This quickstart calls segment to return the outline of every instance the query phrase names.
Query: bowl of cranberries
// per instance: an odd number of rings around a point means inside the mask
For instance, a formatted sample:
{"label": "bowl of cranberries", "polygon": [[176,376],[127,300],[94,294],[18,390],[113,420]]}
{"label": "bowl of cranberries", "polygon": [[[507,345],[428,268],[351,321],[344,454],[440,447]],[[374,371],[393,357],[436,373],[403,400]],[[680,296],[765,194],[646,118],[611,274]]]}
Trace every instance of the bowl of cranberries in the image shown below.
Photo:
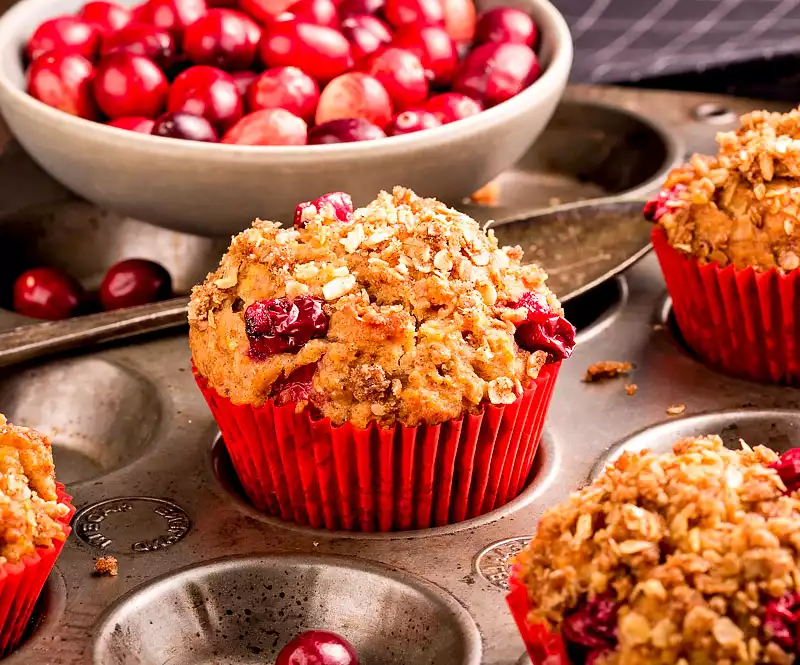
{"label": "bowl of cranberries", "polygon": [[325,191],[350,190],[359,204],[398,183],[447,201],[457,202],[515,163],[544,128],[564,90],[571,64],[572,48],[567,25],[549,0],[517,0],[513,8],[505,0],[413,0],[22,0],[0,19],[0,109],[17,139],[36,161],[57,180],[100,207],[168,227],[206,235],[234,233],[255,217],[289,220],[297,200],[311,200]]}

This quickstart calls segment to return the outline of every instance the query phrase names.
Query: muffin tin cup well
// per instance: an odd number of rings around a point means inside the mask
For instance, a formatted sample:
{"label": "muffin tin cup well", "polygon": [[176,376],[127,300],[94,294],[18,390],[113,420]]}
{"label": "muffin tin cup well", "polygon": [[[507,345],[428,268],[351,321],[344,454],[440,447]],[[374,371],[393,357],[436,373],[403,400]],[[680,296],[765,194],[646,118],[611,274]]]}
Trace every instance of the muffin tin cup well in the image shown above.
{"label": "muffin tin cup well", "polygon": [[363,430],[348,424],[333,428],[329,419],[312,420],[306,410],[296,414],[293,404],[277,407],[271,401],[258,409],[245,405],[236,405],[213,389],[197,371],[195,377],[221,431],[239,480],[252,503],[265,513],[306,526],[347,531],[380,532],[428,528],[458,522],[490,512],[516,497],[523,489],[530,473],[561,363],[545,366],[538,377],[512,405],[491,405],[480,412],[433,426],[382,428],[374,424]]}
{"label": "muffin tin cup well", "polygon": [[796,271],[783,276],[776,269],[760,273],[752,269],[736,269],[732,266],[721,268],[716,262],[701,266],[695,258],[685,256],[669,244],[664,230],[657,226],[652,233],[652,242],[666,281],[678,326],[686,343],[707,364],[729,374],[762,382],[800,386],[800,282]]}
{"label": "muffin tin cup well", "polygon": [[[64,545],[63,541],[54,543],[48,548],[37,548],[36,553],[16,564],[7,563],[0,567],[0,656],[5,656],[17,647],[24,636],[39,596],[50,573]],[[68,525],[75,511],[71,503],[72,497],[66,494],[64,486],[59,483],[57,487],[58,500],[69,506],[70,512],[60,520],[65,526],[65,535],[68,536],[71,530]]]}

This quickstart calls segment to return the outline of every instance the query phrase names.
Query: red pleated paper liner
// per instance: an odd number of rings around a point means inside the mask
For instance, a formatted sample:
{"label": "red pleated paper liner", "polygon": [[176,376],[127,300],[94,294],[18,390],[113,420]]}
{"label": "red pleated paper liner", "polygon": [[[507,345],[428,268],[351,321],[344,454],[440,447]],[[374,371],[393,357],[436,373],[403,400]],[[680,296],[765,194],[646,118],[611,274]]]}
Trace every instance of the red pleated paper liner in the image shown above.
{"label": "red pleated paper liner", "polygon": [[[49,548],[37,548],[36,553],[15,564],[7,563],[0,567],[0,655],[5,656],[18,646],[24,635],[43,587],[64,545],[64,541],[55,541]],[[59,520],[65,524],[65,537],[69,535],[71,529],[68,525],[75,511],[71,503],[72,497],[66,494],[64,486],[57,482],[58,501],[69,506],[70,510],[68,514]]]}
{"label": "red pleated paper liner", "polygon": [[293,404],[277,407],[271,401],[260,408],[234,404],[211,388],[200,374],[194,375],[219,427],[239,479],[248,497],[260,511],[298,524],[327,529],[370,532],[420,529],[450,524],[481,515],[507,503],[523,490],[531,470],[560,365],[546,365],[535,380],[512,405],[489,405],[478,414],[432,426],[382,428],[374,423],[362,430],[348,424],[333,428],[329,419],[312,420],[305,409],[298,415]]}
{"label": "red pleated paper liner", "polygon": [[571,665],[564,644],[560,636],[549,631],[544,625],[528,623],[527,616],[531,608],[526,587],[516,576],[513,569],[509,581],[509,592],[506,598],[507,602],[533,665]]}
{"label": "red pleated paper liner", "polygon": [[684,255],[669,244],[664,230],[657,226],[652,233],[652,242],[663,272],[680,332],[688,345],[704,362],[726,373],[756,381],[800,386],[800,293],[799,270],[783,275],[777,270],[758,272],[750,268],[737,270],[732,266],[721,268],[716,262],[701,266],[695,258]]}

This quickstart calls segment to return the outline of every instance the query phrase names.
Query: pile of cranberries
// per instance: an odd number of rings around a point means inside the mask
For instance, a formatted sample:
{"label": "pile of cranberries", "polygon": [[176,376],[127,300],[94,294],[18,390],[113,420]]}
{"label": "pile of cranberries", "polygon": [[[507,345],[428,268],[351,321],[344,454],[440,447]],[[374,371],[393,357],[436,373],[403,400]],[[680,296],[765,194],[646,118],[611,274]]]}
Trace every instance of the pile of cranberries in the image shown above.
{"label": "pile of cranberries", "polygon": [[535,51],[538,30],[528,15],[514,8],[495,8],[477,17],[472,0],[151,0],[131,9],[103,0],[89,2],[75,16],[60,16],[40,24],[27,44],[28,92],[37,99],[64,112],[131,131],[172,138],[246,145],[305,145],[369,140],[429,129],[479,113],[518,94],[539,77],[540,67]]}
{"label": "pile of cranberries", "polygon": [[61,320],[101,308],[107,311],[142,305],[166,299],[172,296],[172,282],[169,273],[158,263],[142,259],[127,259],[116,264],[107,271],[96,295],[87,293],[75,279],[66,273],[55,268],[41,267],[25,271],[15,280],[13,288],[13,305],[16,312],[29,317],[48,320]]}

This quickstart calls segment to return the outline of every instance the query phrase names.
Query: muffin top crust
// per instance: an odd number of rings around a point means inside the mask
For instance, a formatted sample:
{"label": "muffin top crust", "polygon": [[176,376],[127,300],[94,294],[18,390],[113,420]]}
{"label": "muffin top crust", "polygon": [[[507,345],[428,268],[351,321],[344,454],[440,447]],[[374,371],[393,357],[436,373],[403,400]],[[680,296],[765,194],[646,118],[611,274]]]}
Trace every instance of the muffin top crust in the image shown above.
{"label": "muffin top crust", "polygon": [[65,537],[65,526],[61,521],[69,512],[68,506],[58,502],[51,445],[49,439],[33,430],[8,424],[4,416],[0,413],[0,563],[17,563],[23,558],[34,554],[37,547],[49,547],[55,541],[63,541]]}
{"label": "muffin top crust", "polygon": [[560,632],[578,662],[600,665],[789,664],[797,662],[800,603],[800,449],[791,450],[782,457],[764,447],[727,450],[718,436],[682,439],[670,454],[626,453],[608,467],[597,481],[572,495],[566,502],[546,512],[530,545],[518,557],[514,575],[526,585],[531,606],[528,621]]}
{"label": "muffin top crust", "polygon": [[474,220],[432,199],[424,199],[399,186],[390,194],[383,191],[370,205],[354,211],[348,195],[337,192],[297,207],[294,229],[259,220],[235,238],[217,270],[193,291],[189,311],[191,353],[197,371],[221,394],[237,404],[263,405],[270,397],[279,405],[293,401],[338,424],[348,421],[361,428],[372,422],[410,425],[433,424],[459,417],[486,404],[508,404],[515,400],[546,364],[570,355],[575,331],[565,320],[558,300],[545,285],[546,273],[535,265],[521,265],[521,248],[500,248],[492,231],[485,233]]}
{"label": "muffin top crust", "polygon": [[794,110],[785,114],[757,111],[741,116],[741,126],[737,131],[718,134],[719,152],[715,157],[696,155],[686,164],[673,170],[668,177],[662,192],[645,207],[645,215],[664,229],[671,245],[682,252],[696,257],[702,264],[715,262],[722,266],[734,265],[737,269],[752,267],[759,272],[775,268],[784,274],[800,266],[800,179],[800,111]]}

